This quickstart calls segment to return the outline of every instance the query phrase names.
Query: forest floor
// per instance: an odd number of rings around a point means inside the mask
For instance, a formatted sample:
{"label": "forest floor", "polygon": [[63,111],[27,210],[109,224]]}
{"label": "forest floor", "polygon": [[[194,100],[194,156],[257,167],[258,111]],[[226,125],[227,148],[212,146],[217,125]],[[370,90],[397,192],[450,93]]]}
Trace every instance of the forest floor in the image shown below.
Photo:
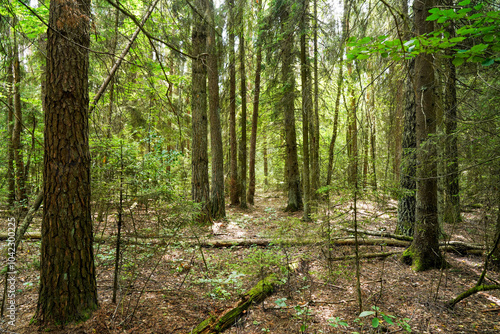
{"label": "forest floor", "polygon": [[[466,299],[450,310],[444,303],[476,284],[482,269],[483,256],[445,253],[449,268],[416,273],[396,256],[360,260],[361,291],[364,310],[378,310],[361,318],[357,298],[354,260],[333,261],[333,257],[355,254],[353,245],[325,247],[328,231],[331,238],[349,237],[340,227],[352,227],[352,202],[334,198],[330,207],[319,207],[312,222],[302,222],[302,212],[291,214],[283,211],[286,197],[277,193],[267,193],[256,197],[256,204],[247,210],[228,207],[226,220],[213,223],[215,227],[185,227],[178,229],[172,214],[163,215],[158,211],[139,205],[133,205],[125,211],[124,235],[127,242],[123,248],[117,305],[112,302],[114,260],[115,256],[113,238],[95,245],[99,308],[89,321],[52,332],[57,333],[189,333],[198,324],[209,316],[218,314],[235,303],[242,294],[271,272],[276,273],[282,282],[262,304],[251,307],[225,334],[272,333],[404,333],[411,329],[411,333],[500,333],[500,291],[480,292]],[[9,326],[5,317],[0,324],[0,332],[19,333],[34,333],[39,329],[30,323],[36,308],[38,290],[40,241],[23,242],[18,254],[16,327]],[[357,219],[362,229],[394,232],[397,202],[386,198],[364,198],[357,203]],[[445,226],[445,232],[455,240],[481,244],[489,234],[482,217],[476,212],[463,212],[464,221],[454,226]],[[204,242],[227,239],[256,239],[272,241],[270,246],[197,247]],[[115,236],[115,214],[110,211],[97,219],[95,235]],[[404,251],[402,247],[360,246],[360,254],[385,251]],[[158,231],[168,231],[161,240],[130,237],[136,235],[157,236]],[[494,282],[500,281],[499,272],[489,271],[488,278]],[[372,326],[375,317],[382,320],[376,330]],[[39,216],[30,230],[40,229]]]}

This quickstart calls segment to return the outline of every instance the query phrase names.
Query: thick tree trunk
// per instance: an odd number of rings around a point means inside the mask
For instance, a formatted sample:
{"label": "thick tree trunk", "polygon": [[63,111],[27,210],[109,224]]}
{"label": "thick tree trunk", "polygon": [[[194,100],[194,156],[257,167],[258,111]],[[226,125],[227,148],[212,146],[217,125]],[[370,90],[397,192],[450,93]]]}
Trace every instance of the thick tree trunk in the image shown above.
{"label": "thick tree trunk", "polygon": [[229,39],[229,87],[229,122],[230,144],[230,202],[231,206],[240,205],[238,183],[238,157],[236,131],[236,83],[235,60],[235,54],[234,50],[235,46],[235,25],[234,10],[235,12],[234,0],[229,0],[229,25],[228,29]]}
{"label": "thick tree trunk", "polygon": [[[202,210],[200,222],[206,222],[209,218],[208,206],[209,198],[208,157],[207,127],[208,123],[207,116],[207,69],[202,58],[206,51],[207,29],[206,21],[195,13],[196,22],[194,24],[192,34],[192,51],[196,58],[192,60],[192,164],[192,197],[193,201],[202,204]],[[197,0],[194,5],[199,13],[206,13],[206,5],[205,0]]]}
{"label": "thick tree trunk", "polygon": [[238,174],[240,178],[239,186],[240,202],[240,207],[244,209],[248,208],[246,198],[247,184],[247,132],[246,128],[247,122],[247,91],[246,82],[245,59],[245,52],[244,21],[243,19],[245,0],[241,0],[240,9],[240,20],[239,51],[240,73],[241,110],[240,120],[241,134],[241,138],[239,144],[239,166],[240,170]]}
{"label": "thick tree trunk", "polygon": [[281,8],[280,16],[281,20],[281,31],[284,36],[282,43],[282,77],[284,88],[282,103],[284,115],[285,138],[286,144],[286,158],[288,193],[288,201],[286,211],[297,211],[302,209],[302,201],[300,187],[300,175],[298,163],[294,107],[294,88],[293,53],[293,36],[292,23],[289,17],[289,4],[284,4]]}
{"label": "thick tree trunk", "polygon": [[212,155],[212,178],[211,201],[211,214],[212,218],[217,219],[222,218],[226,216],[225,207],[224,180],[224,174],[222,137],[219,102],[219,87],[218,78],[219,74],[218,67],[218,58],[216,44],[214,8],[213,0],[207,0],[207,5],[210,25],[207,44],[208,48],[208,80],[209,98],[210,120],[211,149]]}
{"label": "thick tree trunk", "polygon": [[88,112],[89,108],[88,79],[89,59],[88,55],[91,7],[89,0],[65,1],[55,1],[50,2],[50,11],[47,50],[47,87],[45,125],[44,186],[43,200],[44,204],[42,231],[40,285],[39,296],[35,318],[42,325],[60,324],[87,319],[98,306],[93,250],[93,239],[90,198],[90,166]]}
{"label": "thick tree trunk", "polygon": [[[262,49],[263,36],[260,28],[258,32],[256,56],[256,66],[255,77],[254,92],[253,105],[252,124],[250,144],[249,167],[249,185],[247,199],[249,204],[254,205],[255,188],[256,184],[255,175],[256,151],[257,130],[258,126],[259,110],[260,87],[261,75]],[[258,1],[258,15],[260,19],[262,4]],[[266,161],[267,163],[267,156]],[[267,178],[266,183],[267,185]]]}
{"label": "thick tree trunk", "polygon": [[[439,267],[444,264],[439,247],[439,226],[437,212],[437,177],[436,144],[432,135],[436,133],[435,81],[434,76],[433,55],[421,53],[416,57],[415,68],[416,114],[417,163],[416,209],[415,220],[414,240],[411,246],[403,255],[404,262],[411,262],[414,270],[419,271]],[[433,21],[426,21],[429,11],[434,5],[434,0],[415,0],[414,7],[416,33],[420,35],[434,31]]]}

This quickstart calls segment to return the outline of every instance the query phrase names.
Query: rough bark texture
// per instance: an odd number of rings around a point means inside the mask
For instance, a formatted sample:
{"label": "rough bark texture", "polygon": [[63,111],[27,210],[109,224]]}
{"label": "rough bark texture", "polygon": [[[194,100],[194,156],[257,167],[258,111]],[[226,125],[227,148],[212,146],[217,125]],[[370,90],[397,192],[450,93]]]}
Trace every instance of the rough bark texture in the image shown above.
{"label": "rough bark texture", "polygon": [[[458,160],[458,150],[456,128],[457,130],[457,103],[456,80],[456,70],[452,57],[445,60],[448,73],[445,92],[445,107],[444,124],[446,137],[445,144],[445,197],[444,220],[446,222],[455,223],[461,221],[460,206]],[[447,28],[451,39],[455,34],[454,23],[452,21]],[[451,57],[452,50],[447,50],[447,54]]]}
{"label": "rough bark texture", "polygon": [[[254,88],[253,106],[252,123],[249,160],[249,183],[247,199],[249,204],[254,205],[255,189],[256,184],[255,175],[256,149],[257,131],[258,127],[259,109],[260,88],[261,74],[262,50],[263,32],[259,28],[258,34],[256,56],[256,64]],[[262,6],[260,1],[257,5],[258,7],[258,15],[260,15]]]}
{"label": "rough bark texture", "polygon": [[211,200],[211,214],[212,218],[217,219],[222,218],[226,216],[225,208],[223,150],[222,141],[222,137],[219,102],[218,63],[217,54],[215,28],[214,10],[213,0],[207,0],[207,5],[211,26],[209,29],[207,47],[208,45],[208,75],[209,97],[210,121],[211,148],[212,156],[212,177]]}
{"label": "rough bark texture", "polygon": [[405,83],[405,100],[403,129],[402,152],[400,179],[401,195],[398,201],[398,216],[396,233],[408,236],[413,236],[414,231],[416,198],[415,194],[416,188],[416,139],[415,120],[416,116],[415,101],[415,93],[413,88],[414,66],[414,61],[410,60],[408,66],[408,76]]}
{"label": "rough bark texture", "polygon": [[16,194],[16,198],[17,202],[20,206],[22,212],[24,212],[27,207],[26,185],[24,161],[23,156],[23,147],[21,139],[23,120],[21,101],[21,95],[20,91],[21,79],[19,55],[16,35],[14,32],[13,37],[13,87],[14,109],[14,115],[15,113],[12,138],[12,147],[14,156],[15,166]]}
{"label": "rough bark texture", "polygon": [[[310,131],[310,123],[314,123],[314,118],[311,111],[312,106],[311,99],[311,88],[309,64],[309,54],[307,37],[308,11],[308,1],[306,0],[303,5],[304,6],[301,18],[300,27],[300,51],[301,73],[302,99],[302,124],[303,146],[303,195],[304,201],[303,220],[310,220],[310,208],[311,192],[310,169],[310,151],[312,156],[314,156],[313,152],[315,148],[314,135],[314,129]],[[311,146],[309,146],[309,136],[311,133]],[[312,124],[311,128],[315,128]],[[314,165],[314,157],[312,160]]]}
{"label": "rough bark texture", "polygon": [[[207,70],[201,55],[206,52],[207,28],[206,21],[195,13],[196,22],[194,24],[192,34],[192,50],[197,59],[192,59],[192,161],[192,197],[193,201],[202,204],[202,213],[200,219],[201,222],[206,222],[208,219],[207,207],[209,199],[208,157],[208,144],[207,139],[208,131],[207,127],[208,123],[207,114]],[[206,12],[205,0],[198,0],[193,4],[201,14]]]}
{"label": "rough bark texture", "polygon": [[[15,182],[14,159],[14,154],[12,138],[13,131],[14,117],[13,94],[13,87],[14,83],[12,58],[10,57],[8,58],[10,59],[7,63],[7,81],[8,85],[7,102],[8,107],[7,116],[7,132],[6,137],[7,145],[7,172],[6,176],[8,184],[8,197],[7,202],[11,210],[14,206],[16,197],[15,190]],[[10,49],[9,51],[9,55],[13,55]],[[7,31],[10,32],[10,29]]]}
{"label": "rough bark texture", "polygon": [[[412,59],[407,62],[407,71],[404,86],[404,100],[403,125],[402,152],[400,178],[401,195],[398,200],[398,212],[396,233],[408,236],[413,236],[415,220],[415,211],[416,199],[415,195],[416,187],[416,152],[416,131],[415,129],[416,123],[415,91],[413,85],[413,80],[415,72],[415,61]],[[408,1],[402,0],[402,11],[405,18],[403,22],[408,22]],[[406,38],[410,37],[410,28],[409,24],[404,24]]]}
{"label": "rough bark texture", "polygon": [[244,25],[243,15],[244,13],[244,0],[241,1],[240,8],[240,23],[239,46],[240,77],[241,107],[240,124],[241,132],[241,136],[239,144],[239,166],[240,170],[239,173],[240,179],[239,185],[240,203],[240,207],[244,209],[248,208],[246,199],[247,181],[247,132],[246,128],[247,122],[247,90],[246,83],[245,60],[245,48]]}
{"label": "rough bark texture", "polygon": [[229,88],[229,122],[230,144],[230,204],[233,206],[239,205],[238,174],[237,148],[236,129],[236,83],[235,60],[235,54],[234,50],[235,46],[235,35],[234,31],[235,27],[234,10],[235,12],[234,4],[234,0],[229,0],[229,26],[228,30],[229,38]]}
{"label": "rough bark texture", "polygon": [[[416,116],[417,163],[416,208],[414,238],[412,245],[403,255],[404,262],[411,262],[414,270],[419,271],[443,266],[443,261],[439,247],[439,226],[437,212],[437,177],[436,144],[432,136],[436,131],[435,81],[434,77],[433,54],[420,54],[416,57],[415,66]],[[425,21],[429,11],[434,5],[434,0],[415,0],[414,4],[415,22],[416,33],[419,35],[434,31],[433,21]]]}
{"label": "rough bark texture", "polygon": [[289,4],[283,4],[280,10],[281,31],[284,36],[282,42],[282,77],[284,88],[283,100],[282,101],[284,116],[285,135],[286,147],[286,159],[288,191],[288,201],[286,211],[297,211],[302,209],[302,201],[300,187],[300,175],[298,163],[294,107],[294,89],[293,54],[293,30],[291,29],[292,23],[289,19]]}
{"label": "rough bark texture", "polygon": [[318,28],[317,5],[317,0],[314,0],[313,9],[314,13],[313,40],[313,53],[314,61],[313,59],[314,77],[314,107],[312,115],[313,122],[311,134],[312,134],[311,142],[312,152],[312,158],[311,193],[312,199],[316,199],[317,195],[316,191],[320,188],[320,166],[319,147],[320,143],[319,120],[319,87],[318,64],[318,40],[317,36]]}
{"label": "rough bark texture", "polygon": [[93,250],[93,239],[90,198],[90,166],[88,112],[89,108],[88,83],[89,58],[87,49],[89,46],[90,0],[67,1],[53,0],[50,4],[50,12],[47,51],[47,86],[45,123],[44,184],[40,284],[39,296],[35,318],[41,325],[60,324],[87,319],[98,306]]}

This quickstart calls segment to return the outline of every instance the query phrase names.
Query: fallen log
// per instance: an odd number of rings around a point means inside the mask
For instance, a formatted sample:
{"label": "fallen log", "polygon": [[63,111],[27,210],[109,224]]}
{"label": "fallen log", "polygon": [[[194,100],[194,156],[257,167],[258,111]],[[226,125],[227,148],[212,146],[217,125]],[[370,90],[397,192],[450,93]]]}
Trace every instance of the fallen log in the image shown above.
{"label": "fallen log", "polygon": [[[450,241],[440,242],[440,247],[447,247],[446,250],[453,251],[461,254],[476,250],[482,251],[486,248],[480,245],[467,243],[460,241],[455,241]],[[375,236],[379,236],[387,238],[392,238],[392,239],[409,241],[409,242],[413,241],[413,237],[393,234],[383,231],[361,230],[357,229],[359,234],[363,234]],[[348,228],[343,228],[341,229],[347,232],[354,233],[354,229]]]}
{"label": "fallen log", "polygon": [[220,333],[234,324],[235,322],[250,306],[259,304],[266,298],[273,293],[274,287],[279,281],[277,277],[273,274],[271,274],[259,282],[241,297],[239,301],[235,303],[232,307],[224,311],[219,316],[211,315],[192,330],[189,334],[203,334]]}
{"label": "fallen log", "polygon": [[[402,253],[402,251],[394,251],[390,252],[372,253],[363,254],[359,254],[359,258],[361,259],[366,258],[364,259],[371,258],[378,258],[382,257],[383,258]],[[333,257],[329,258],[330,261],[341,261],[355,258],[355,255],[345,255],[347,256]]]}
{"label": "fallen log", "polygon": [[457,297],[447,302],[446,305],[451,308],[453,308],[457,303],[466,298],[470,296],[479,292],[484,291],[496,290],[500,289],[500,285],[481,285],[477,286],[477,285],[472,288],[471,288],[457,296]]}

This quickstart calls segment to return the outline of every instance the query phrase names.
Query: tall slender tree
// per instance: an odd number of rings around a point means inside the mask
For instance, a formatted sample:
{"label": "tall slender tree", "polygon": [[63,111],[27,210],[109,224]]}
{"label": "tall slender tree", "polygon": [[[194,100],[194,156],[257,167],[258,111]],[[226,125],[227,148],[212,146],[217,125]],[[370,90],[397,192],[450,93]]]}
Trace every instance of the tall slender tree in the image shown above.
{"label": "tall slender tree", "polygon": [[247,132],[246,128],[247,122],[247,92],[246,81],[245,58],[245,22],[243,18],[245,11],[245,0],[240,0],[241,2],[239,8],[239,52],[240,74],[241,111],[240,118],[240,130],[241,128],[239,147],[239,181],[240,207],[244,209],[248,208],[247,203],[246,195],[247,185]]}
{"label": "tall slender tree", "polygon": [[[403,129],[402,148],[402,155],[400,171],[400,180],[401,194],[398,200],[398,212],[396,233],[408,236],[413,236],[415,220],[416,193],[416,142],[415,117],[416,119],[415,92],[413,83],[415,72],[415,59],[406,60],[406,74],[404,84]],[[408,13],[408,1],[402,0],[402,12],[404,16],[403,23],[405,39],[410,36],[413,25],[410,25]]]}
{"label": "tall slender tree", "polygon": [[286,148],[286,163],[288,190],[288,201],[286,211],[297,211],[302,209],[302,198],[300,188],[300,175],[298,163],[294,105],[294,90],[293,53],[293,43],[294,39],[293,24],[293,19],[290,15],[291,9],[291,3],[288,1],[282,1],[278,10],[280,17],[282,39],[281,43],[282,61],[281,76],[282,74],[283,90],[282,103],[284,115],[284,121]]}
{"label": "tall slender tree", "polygon": [[[253,105],[252,122],[249,157],[249,183],[247,199],[249,204],[254,205],[255,189],[256,182],[255,177],[256,148],[259,112],[260,87],[262,64],[262,54],[263,30],[260,26],[261,20],[260,20],[262,8],[262,3],[259,1],[257,5],[257,16],[258,18],[257,23],[258,27],[257,30],[258,38],[257,36],[256,65],[254,86]],[[266,164],[264,168],[268,168]]]}
{"label": "tall slender tree", "polygon": [[[417,167],[415,228],[413,242],[403,255],[403,259],[407,262],[411,262],[414,269],[419,271],[442,266],[443,261],[439,247],[439,226],[437,212],[437,177],[436,142],[432,135],[436,133],[436,101],[435,92],[434,59],[432,54],[421,53],[415,58],[415,63],[416,121]],[[415,29],[418,36],[434,31],[434,25],[432,21],[426,21],[430,9],[434,7],[434,0],[415,0],[413,6],[415,18]]]}
{"label": "tall slender tree", "polygon": [[229,40],[229,117],[230,150],[230,204],[233,206],[239,205],[238,172],[237,148],[236,127],[236,82],[235,59],[235,12],[234,0],[228,0],[229,10],[228,30]]}
{"label": "tall slender tree", "polygon": [[207,70],[204,57],[206,52],[207,34],[207,28],[206,17],[200,17],[206,13],[206,0],[198,0],[194,2],[194,22],[192,30],[192,52],[196,58],[192,60],[192,97],[191,101],[192,115],[192,200],[198,203],[202,203],[202,212],[200,221],[204,222],[208,219],[209,189],[208,166],[208,143],[207,138],[208,134],[207,103]]}
{"label": "tall slender tree", "polygon": [[216,44],[215,17],[213,0],[207,0],[208,15],[210,24],[207,41],[208,63],[208,81],[209,99],[210,121],[211,148],[212,156],[212,177],[211,200],[211,214],[214,219],[222,218],[226,216],[225,209],[224,184],[222,133],[221,128],[219,101],[219,86],[218,79],[219,75],[218,64],[218,57]]}
{"label": "tall slender tree", "polygon": [[[308,0],[304,0],[300,22],[300,55],[301,75],[302,97],[302,119],[303,129],[302,133],[303,137],[303,176],[302,181],[304,190],[303,193],[304,205],[303,220],[310,220],[311,181],[310,172],[310,153],[315,151],[314,130],[314,124],[310,129],[309,124],[314,122],[314,118],[311,111],[312,106],[311,99],[310,74],[309,63],[309,53],[307,36],[308,28],[309,2]],[[309,136],[311,133],[311,147],[309,144]],[[311,155],[314,156],[313,152]]]}
{"label": "tall slender tree", "polygon": [[47,35],[47,86],[45,124],[44,184],[40,282],[40,287],[36,315],[37,320],[43,325],[62,324],[87,319],[98,305],[93,249],[93,237],[90,198],[90,166],[88,113],[89,105],[88,82],[91,4],[89,0],[52,0],[50,4],[49,28]]}

